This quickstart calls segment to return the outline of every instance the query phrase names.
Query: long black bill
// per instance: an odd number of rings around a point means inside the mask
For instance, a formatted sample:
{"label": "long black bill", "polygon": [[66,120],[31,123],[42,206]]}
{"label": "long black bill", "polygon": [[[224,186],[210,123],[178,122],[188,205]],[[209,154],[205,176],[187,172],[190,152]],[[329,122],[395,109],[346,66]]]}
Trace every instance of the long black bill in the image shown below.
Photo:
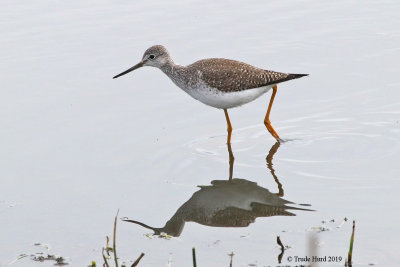
{"label": "long black bill", "polygon": [[117,78],[130,72],[143,66],[143,62],[141,62],[123,72],[113,77],[113,79]]}
{"label": "long black bill", "polygon": [[160,228],[154,228],[138,221],[130,220],[126,218],[122,218],[122,221],[134,223],[140,225],[145,228],[152,230],[153,230],[156,235],[160,235],[161,231]]}

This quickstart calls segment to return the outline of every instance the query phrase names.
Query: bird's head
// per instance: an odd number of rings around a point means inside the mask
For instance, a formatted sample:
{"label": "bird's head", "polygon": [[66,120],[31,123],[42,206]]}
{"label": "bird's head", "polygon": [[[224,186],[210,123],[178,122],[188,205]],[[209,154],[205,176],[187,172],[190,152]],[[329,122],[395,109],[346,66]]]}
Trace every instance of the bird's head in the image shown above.
{"label": "bird's head", "polygon": [[137,64],[125,71],[113,77],[113,78],[117,78],[143,66],[150,66],[154,67],[161,68],[172,61],[169,54],[167,50],[164,46],[160,45],[156,45],[147,49],[144,54],[141,61]]}

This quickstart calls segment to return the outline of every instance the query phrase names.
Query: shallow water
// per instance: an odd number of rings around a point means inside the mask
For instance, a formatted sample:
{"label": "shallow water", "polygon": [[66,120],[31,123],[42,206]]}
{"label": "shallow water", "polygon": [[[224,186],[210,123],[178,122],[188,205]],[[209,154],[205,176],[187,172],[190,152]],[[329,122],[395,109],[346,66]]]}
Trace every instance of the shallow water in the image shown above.
{"label": "shallow water", "polygon": [[[262,123],[266,110],[269,94],[245,106],[229,111],[233,126],[232,149],[234,157],[233,178],[240,178],[292,203],[286,205],[315,211],[287,210],[297,216],[262,216],[246,213],[252,222],[246,227],[215,227],[188,220],[179,235],[168,240],[144,236],[154,231],[119,220],[117,232],[118,256],[124,261],[135,260],[142,251],[146,254],[138,266],[191,266],[191,248],[196,247],[198,266],[229,266],[230,253],[234,251],[233,266],[276,266],[280,250],[275,238],[279,235],[284,245],[290,246],[282,258],[282,264],[290,264],[287,256],[307,256],[312,233],[317,240],[317,253],[321,256],[347,256],[352,220],[357,220],[353,257],[355,265],[394,266],[399,260],[398,204],[400,136],[400,79],[397,73],[400,60],[400,4],[395,1],[320,1],[229,3],[189,1],[179,5],[165,1],[112,2],[107,1],[63,2],[2,1],[1,6],[0,81],[0,163],[0,235],[2,239],[0,251],[0,266],[6,266],[21,254],[45,253],[62,255],[73,266],[86,266],[93,260],[100,264],[106,234],[112,236],[114,216],[119,208],[119,216],[142,222],[152,227],[163,227],[182,206],[203,190],[196,186],[211,186],[212,181],[229,180],[229,155],[226,145],[225,119],[222,111],[210,108],[191,99],[157,69],[145,68],[113,81],[111,77],[138,62],[146,48],[157,43],[165,45],[177,63],[187,64],[204,57],[221,57],[237,59],[263,68],[296,73],[311,73],[308,77],[279,85],[271,117],[272,123],[282,138],[291,140],[277,147]],[[243,208],[258,202],[243,195],[223,198],[221,192],[218,202],[207,196],[206,201],[230,207],[229,200],[238,201],[233,217],[243,218]],[[33,262],[29,256],[13,262],[11,266],[53,265]]]}

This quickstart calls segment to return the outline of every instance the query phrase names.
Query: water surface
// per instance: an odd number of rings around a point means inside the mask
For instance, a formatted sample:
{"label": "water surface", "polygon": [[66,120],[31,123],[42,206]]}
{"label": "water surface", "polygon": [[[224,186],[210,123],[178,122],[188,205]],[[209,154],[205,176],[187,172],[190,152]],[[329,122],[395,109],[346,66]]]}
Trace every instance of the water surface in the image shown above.
{"label": "water surface", "polygon": [[[282,138],[293,140],[280,145],[268,161],[268,156],[276,143],[262,124],[270,94],[245,106],[229,111],[233,126],[232,149],[235,159],[232,177],[257,186],[279,199],[290,201],[296,207],[316,211],[286,210],[296,216],[261,216],[250,214],[248,227],[216,227],[198,220],[187,220],[179,236],[170,239],[146,237],[153,231],[134,224],[118,221],[118,254],[123,261],[135,260],[142,252],[146,253],[139,266],[187,266],[191,264],[191,247],[196,247],[198,266],[228,266],[233,251],[233,266],[276,266],[280,250],[275,238],[279,235],[283,243],[290,246],[281,262],[288,265],[287,256],[307,256],[310,233],[316,233],[318,255],[346,256],[353,220],[357,220],[353,259],[356,265],[391,266],[399,262],[398,204],[400,136],[400,80],[397,74],[400,57],[400,38],[399,3],[395,1],[320,1],[272,2],[256,1],[252,3],[188,1],[179,4],[166,1],[76,1],[60,2],[2,1],[1,6],[0,93],[0,178],[0,235],[3,240],[0,251],[0,266],[6,266],[20,255],[41,252],[62,255],[73,266],[85,266],[93,260],[101,263],[101,249],[105,244],[105,236],[112,234],[114,216],[119,208],[119,216],[142,222],[153,227],[163,227],[184,204],[205,189],[229,179],[229,155],[226,145],[226,127],[223,112],[194,101],[156,69],[144,68],[114,81],[114,75],[138,62],[145,49],[154,44],[165,44],[177,64],[188,64],[205,57],[222,57],[235,59],[268,69],[297,73],[311,73],[308,77],[280,85],[271,116],[272,123]],[[11,266],[52,265],[33,261],[28,257],[14,262]],[[238,219],[244,214],[231,212]]]}

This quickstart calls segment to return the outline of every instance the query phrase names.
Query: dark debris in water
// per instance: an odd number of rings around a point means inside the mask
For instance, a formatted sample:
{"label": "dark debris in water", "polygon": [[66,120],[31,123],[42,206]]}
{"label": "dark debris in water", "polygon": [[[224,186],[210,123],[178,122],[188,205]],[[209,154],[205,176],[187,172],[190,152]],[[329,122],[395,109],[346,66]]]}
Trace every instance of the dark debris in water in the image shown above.
{"label": "dark debris in water", "polygon": [[339,223],[335,223],[338,222],[334,219],[327,220],[323,220],[320,222],[324,225],[320,226],[315,226],[308,230],[314,231],[318,233],[329,231],[330,231],[341,228],[348,220],[349,219],[345,218]]}
{"label": "dark debris in water", "polygon": [[51,255],[52,254],[47,254],[47,256],[43,256],[42,254],[44,253],[38,253],[35,255],[31,255],[31,259],[34,261],[40,262],[49,261],[53,261],[56,263],[53,265],[58,266],[63,266],[68,265],[68,264],[63,257],[59,256]]}
{"label": "dark debris in water", "polygon": [[[46,262],[44,261],[53,262],[55,267],[56,266],[62,266],[69,265],[69,264],[62,256],[39,251],[39,252],[32,253],[28,254],[24,253],[19,255],[15,260],[10,263],[11,264],[25,258],[28,258],[33,261],[38,262]],[[37,242],[33,244],[34,246],[39,247],[39,246],[43,248],[48,252],[50,249],[50,245],[48,244]]]}

